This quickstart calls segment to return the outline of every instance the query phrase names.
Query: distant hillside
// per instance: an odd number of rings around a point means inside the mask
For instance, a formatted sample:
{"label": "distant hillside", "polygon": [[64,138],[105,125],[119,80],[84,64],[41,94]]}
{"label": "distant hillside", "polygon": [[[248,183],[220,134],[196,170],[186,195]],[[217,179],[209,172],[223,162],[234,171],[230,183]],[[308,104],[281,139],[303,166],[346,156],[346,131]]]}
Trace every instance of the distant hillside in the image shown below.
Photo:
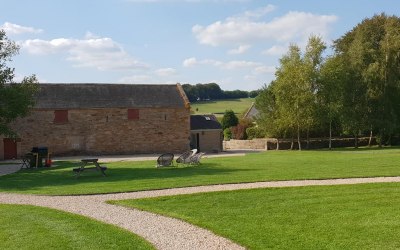
{"label": "distant hillside", "polygon": [[233,99],[217,100],[197,102],[191,103],[191,109],[194,114],[214,114],[218,117],[222,117],[226,109],[227,110],[232,109],[239,118],[248,110],[255,99],[253,98],[240,98],[238,99]]}

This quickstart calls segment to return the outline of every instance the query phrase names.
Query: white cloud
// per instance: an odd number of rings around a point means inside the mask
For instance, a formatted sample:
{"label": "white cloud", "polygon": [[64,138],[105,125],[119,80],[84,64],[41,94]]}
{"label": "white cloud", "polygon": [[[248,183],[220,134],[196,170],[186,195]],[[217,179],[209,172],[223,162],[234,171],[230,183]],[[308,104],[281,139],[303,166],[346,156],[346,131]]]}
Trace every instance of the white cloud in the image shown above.
{"label": "white cloud", "polygon": [[289,46],[288,45],[286,46],[275,45],[273,46],[272,47],[268,49],[263,51],[262,54],[267,55],[275,56],[277,55],[281,55],[287,52]]}
{"label": "white cloud", "polygon": [[[249,12],[242,15],[242,17],[254,17],[250,18],[230,17],[223,21],[218,21],[207,26],[196,25],[192,27],[192,31],[198,41],[202,44],[214,46],[226,45],[249,44],[262,41],[271,40],[279,42],[293,42],[306,40],[312,34],[320,35],[326,39],[329,29],[329,25],[337,20],[337,17],[333,15],[319,15],[303,12],[292,11],[283,16],[274,19],[268,22],[264,21],[254,20],[254,18],[259,19],[269,11],[261,11]],[[274,8],[270,7],[271,12]]]}
{"label": "white cloud", "polygon": [[253,73],[258,75],[261,74],[268,74],[275,73],[276,69],[276,67],[274,66],[258,66],[260,67],[256,67],[253,71]]}
{"label": "white cloud", "polygon": [[176,70],[172,68],[162,68],[155,71],[155,73],[159,76],[169,76],[174,75],[176,74]]}
{"label": "white cloud", "polygon": [[67,53],[67,60],[73,62],[75,67],[91,67],[100,70],[123,70],[144,69],[149,67],[146,64],[135,59],[130,55],[117,43],[110,38],[99,38],[91,33],[87,33],[85,39],[75,39],[61,38],[50,40],[43,40],[39,39],[27,40],[21,43],[20,44],[23,49],[32,54],[43,55],[58,53]]}
{"label": "white cloud", "polygon": [[236,60],[225,62],[212,59],[208,59],[198,60],[194,57],[193,57],[185,60],[184,59],[183,66],[186,67],[192,67],[200,65],[205,65],[217,67],[221,69],[230,70],[234,70],[241,69],[250,68],[265,67],[262,63],[250,61],[243,61],[245,60],[240,61]]}
{"label": "white cloud", "polygon": [[226,20],[236,20],[240,21],[241,20],[258,19],[275,10],[276,8],[276,6],[269,4],[270,5],[253,10],[249,11],[245,11],[243,14],[235,16],[236,17],[230,17]]}
{"label": "white cloud", "polygon": [[197,59],[193,57],[186,59],[183,61],[183,66],[186,67],[191,67],[196,65],[197,63],[198,65]]}
{"label": "white cloud", "polygon": [[4,24],[0,26],[0,29],[3,29],[6,33],[7,34],[12,34],[17,35],[25,33],[40,33],[44,31],[41,29],[36,29],[32,27],[22,26],[20,25],[7,22],[4,23]]}
{"label": "white cloud", "polygon": [[240,45],[238,48],[234,49],[228,51],[228,54],[242,54],[249,50],[252,47],[249,45]]}

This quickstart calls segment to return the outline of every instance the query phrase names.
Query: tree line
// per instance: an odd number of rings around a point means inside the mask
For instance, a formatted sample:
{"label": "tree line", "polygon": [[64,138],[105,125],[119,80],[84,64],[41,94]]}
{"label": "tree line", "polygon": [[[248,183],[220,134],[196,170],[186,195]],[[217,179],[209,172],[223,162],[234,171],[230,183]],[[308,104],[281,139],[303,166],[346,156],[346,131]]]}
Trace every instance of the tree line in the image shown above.
{"label": "tree line", "polygon": [[199,83],[194,85],[188,84],[183,84],[182,86],[190,102],[202,101],[207,100],[231,99],[252,97],[256,97],[260,90],[249,91],[239,90],[222,90],[218,84],[214,83],[209,83],[203,84]]}
{"label": "tree line", "polygon": [[331,55],[327,55],[327,46],[319,36],[310,36],[304,52],[295,44],[290,45],[287,53],[280,59],[280,63],[275,74],[277,78],[262,89],[256,100],[256,108],[261,112],[257,121],[259,129],[264,131],[267,136],[279,138],[292,138],[296,140],[301,151],[301,138],[308,140],[312,136],[329,136],[330,148],[332,136],[354,136],[356,148],[358,136],[375,136],[379,145],[392,143],[394,137],[400,135],[400,17],[382,14],[365,19],[351,30],[333,42]]}

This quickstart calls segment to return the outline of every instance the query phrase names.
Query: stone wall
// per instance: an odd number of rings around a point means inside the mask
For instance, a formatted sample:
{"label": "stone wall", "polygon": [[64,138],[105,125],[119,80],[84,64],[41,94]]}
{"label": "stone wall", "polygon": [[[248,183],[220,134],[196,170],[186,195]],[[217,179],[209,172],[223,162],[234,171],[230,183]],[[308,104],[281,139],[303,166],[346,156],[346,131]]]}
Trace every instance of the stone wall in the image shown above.
{"label": "stone wall", "polygon": [[236,140],[232,139],[228,141],[223,141],[223,149],[226,150],[249,149],[260,150],[265,150],[267,139],[263,139],[243,140]]}
{"label": "stone wall", "polygon": [[[232,140],[223,142],[223,146],[224,150],[248,149],[257,150],[275,150],[277,147],[277,140],[274,138],[262,138],[264,139],[242,140]],[[329,148],[329,140],[326,138],[313,138],[315,139],[310,139],[309,149]],[[332,147],[354,147],[354,138],[333,138],[332,141]],[[279,150],[285,150],[290,149],[291,145],[291,140],[287,140],[279,139]],[[358,138],[358,146],[368,146],[369,137]],[[306,141],[302,140],[301,143],[303,149],[306,149],[307,145]],[[298,142],[294,140],[293,149],[298,149]],[[373,138],[372,145],[376,145],[376,140],[377,139]]]}
{"label": "stone wall", "polygon": [[[19,120],[12,125],[20,139],[17,146],[19,156],[30,151],[34,146],[47,146],[53,155],[104,154],[162,153],[167,152],[179,153],[189,149],[190,123],[190,117],[189,110],[185,108],[144,108],[139,110],[139,120],[128,120],[126,108],[114,108],[110,109],[77,109],[68,111],[68,122],[64,124],[54,124],[54,110],[35,110],[27,117]],[[0,136],[0,159],[4,158],[3,138]]]}

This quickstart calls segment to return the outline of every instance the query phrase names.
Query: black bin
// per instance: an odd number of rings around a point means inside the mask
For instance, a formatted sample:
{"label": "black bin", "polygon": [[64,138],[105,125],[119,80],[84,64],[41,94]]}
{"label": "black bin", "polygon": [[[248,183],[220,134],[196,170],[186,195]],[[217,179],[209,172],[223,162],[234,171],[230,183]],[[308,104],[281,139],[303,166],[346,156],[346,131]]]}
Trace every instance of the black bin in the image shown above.
{"label": "black bin", "polygon": [[[33,147],[31,152],[35,157],[33,157],[34,161],[34,162],[31,161],[30,163],[31,167],[44,167],[43,162],[44,159],[45,161],[48,156],[48,147]],[[37,156],[37,166],[36,165],[36,158]]]}

